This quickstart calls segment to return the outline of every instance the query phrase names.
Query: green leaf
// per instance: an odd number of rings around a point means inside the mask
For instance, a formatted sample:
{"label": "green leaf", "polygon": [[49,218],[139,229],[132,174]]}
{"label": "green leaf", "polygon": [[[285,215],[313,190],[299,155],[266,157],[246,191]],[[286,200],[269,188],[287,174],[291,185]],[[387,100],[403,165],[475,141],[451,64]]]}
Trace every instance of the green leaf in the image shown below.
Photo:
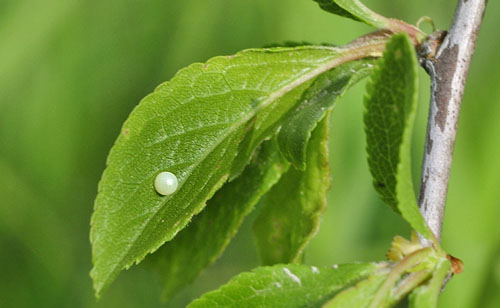
{"label": "green leaf", "polygon": [[427,283],[417,288],[410,294],[409,298],[410,308],[429,308],[438,307],[438,298],[442,290],[444,281],[445,281],[450,273],[451,264],[448,260],[443,258],[437,266],[436,270],[434,271],[433,276]]}
{"label": "green leaf", "polygon": [[[443,281],[450,271],[449,262],[437,251],[429,247],[425,247],[410,253],[398,262],[380,263],[351,264],[338,266],[317,268],[299,264],[283,264],[270,267],[260,267],[249,273],[240,274],[219,289],[208,293],[192,303],[188,307],[313,307],[337,308],[364,307],[369,308],[392,307],[413,291],[417,292],[415,296],[423,295],[437,296]],[[424,303],[434,303],[421,298],[423,307],[427,307]]]}
{"label": "green leaf", "polygon": [[390,18],[385,17],[374,12],[364,5],[358,0],[313,0],[318,3],[321,8],[331,13],[350,18],[354,20],[363,22],[378,29],[389,30],[385,32],[400,33],[407,33],[412,39],[415,44],[420,44],[422,40],[426,38],[426,34],[416,27],[398,19]]}
{"label": "green leaf", "polygon": [[431,238],[432,234],[421,215],[416,200],[412,182],[410,146],[417,101],[418,83],[417,73],[418,65],[414,48],[406,35],[400,34],[393,36],[392,40],[387,44],[387,49],[374,72],[367,86],[367,94],[365,100],[365,113],[364,118],[367,143],[368,162],[373,179],[375,188],[381,197],[392,209],[401,214],[406,221],[417,231],[426,238]]}
{"label": "green leaf", "polygon": [[336,294],[340,290],[373,273],[380,269],[381,265],[370,263],[363,264],[349,264],[332,267],[321,267],[317,268],[312,266],[295,264],[279,265],[268,267],[260,267],[249,273],[244,273],[237,276],[216,291],[209,292],[190,304],[188,308],[217,307],[253,308],[258,307],[319,307]]}
{"label": "green leaf", "polygon": [[388,271],[383,271],[371,275],[364,280],[360,281],[355,285],[341,292],[337,295],[331,300],[322,307],[324,308],[343,308],[354,307],[358,308],[367,307],[371,304],[377,292],[386,279],[389,273]]}
{"label": "green leaf", "polygon": [[317,231],[319,227],[320,216],[327,207],[326,193],[330,186],[330,177],[328,163],[328,138],[329,116],[326,116],[318,125],[312,134],[307,151],[307,170],[301,171],[291,168],[283,175],[281,179],[262,199],[263,206],[254,224],[254,233],[262,265],[268,265],[283,263],[298,262],[304,248]]}
{"label": "green leaf", "polygon": [[345,17],[350,18],[354,20],[363,22],[376,28],[382,29],[383,28],[389,28],[387,18],[384,17],[372,11],[364,5],[358,0],[315,0],[323,10]]}
{"label": "green leaf", "polygon": [[282,173],[286,171],[289,165],[279,152],[276,139],[274,138],[269,141],[265,141],[261,146],[257,154],[241,175],[233,181],[224,185],[209,201],[204,211],[194,217],[189,226],[183,230],[171,241],[166,243],[147,260],[159,271],[164,281],[164,296],[167,300],[180,289],[194,280],[205,267],[214,261],[222,252],[236,233],[244,218],[253,208],[263,194],[267,192],[279,179]]}
{"label": "green leaf", "polygon": [[303,171],[306,167],[306,149],[311,133],[319,121],[323,118],[327,111],[333,108],[337,99],[343,95],[345,91],[370,73],[373,60],[365,60],[355,61],[344,64],[320,76],[305,93],[300,103],[295,109],[290,117],[283,124],[278,135],[278,141],[283,155],[298,169]]}
{"label": "green leaf", "polygon": [[[97,297],[108,286],[121,270],[141,261],[147,254],[155,251],[163,244],[171,239],[188,224],[192,217],[203,209],[206,202],[226,181],[240,174],[261,142],[273,135],[296,105],[303,93],[319,75],[343,63],[376,54],[386,43],[366,42],[365,46],[359,45],[342,48],[315,46],[291,48],[256,49],[244,51],[232,56],[214,58],[205,63],[196,63],[180,71],[172,80],[161,85],[137,106],[127,120],[107,160],[107,167],[100,182],[91,223],[91,238],[94,267],[91,272]],[[163,171],[169,171],[177,176],[179,184],[177,191],[170,196],[161,196],[154,189],[153,185],[156,175]]]}

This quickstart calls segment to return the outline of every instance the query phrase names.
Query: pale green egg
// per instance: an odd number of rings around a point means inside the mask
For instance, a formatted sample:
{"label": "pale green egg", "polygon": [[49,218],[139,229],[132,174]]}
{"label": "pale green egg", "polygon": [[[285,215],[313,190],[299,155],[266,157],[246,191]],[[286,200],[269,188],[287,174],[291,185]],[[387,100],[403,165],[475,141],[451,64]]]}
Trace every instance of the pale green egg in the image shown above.
{"label": "pale green egg", "polygon": [[178,182],[177,178],[173,173],[169,172],[161,172],[156,176],[154,184],[155,188],[155,189],[160,195],[164,195],[164,196],[173,194],[177,189],[178,187]]}

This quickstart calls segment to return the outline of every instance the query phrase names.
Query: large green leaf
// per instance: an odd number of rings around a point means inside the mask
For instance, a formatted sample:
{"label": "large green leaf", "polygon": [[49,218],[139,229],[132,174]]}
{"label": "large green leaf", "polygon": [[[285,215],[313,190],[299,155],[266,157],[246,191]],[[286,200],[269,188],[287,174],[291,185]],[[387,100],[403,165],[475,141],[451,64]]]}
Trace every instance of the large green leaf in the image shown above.
{"label": "large green leaf", "polygon": [[[141,261],[147,254],[154,251],[184,228],[194,215],[202,210],[206,202],[224,183],[227,179],[236,177],[243,169],[259,144],[265,139],[273,135],[296,105],[303,93],[317,76],[343,63],[378,54],[386,43],[382,40],[376,43],[370,42],[345,48],[314,46],[291,48],[255,49],[244,51],[232,56],[214,58],[205,63],[194,64],[182,70],[170,81],[165,83],[144,99],[125,122],[121,133],[111,151],[99,187],[92,218],[91,237],[94,267],[91,272],[97,296],[108,286],[121,270]],[[178,189],[173,195],[161,196],[155,191],[153,185],[156,174],[167,170],[177,176],[179,183]]]}
{"label": "large green leaf", "polygon": [[360,263],[358,264],[349,264],[331,267],[318,267],[296,264],[278,265],[270,267],[260,267],[251,272],[238,275],[218,290],[206,294],[189,305],[188,308],[217,307],[253,308],[260,307],[320,307],[342,289],[379,270],[382,266],[374,263]]}
{"label": "large green leaf", "polygon": [[302,171],[291,168],[283,175],[281,179],[262,199],[263,206],[253,228],[262,265],[296,262],[299,260],[305,246],[318,230],[320,217],[327,205],[326,194],[330,184],[330,178],[328,160],[328,135],[329,119],[327,115],[318,125],[312,134],[307,150],[306,170]]}
{"label": "large green leaf", "polygon": [[268,191],[270,187],[278,181],[282,173],[286,171],[289,165],[279,152],[276,140],[274,138],[269,141],[264,141],[257,154],[241,175],[233,181],[224,185],[208,202],[206,208],[199,215],[195,216],[189,226],[183,230],[171,241],[166,243],[148,259],[159,271],[165,284],[164,291],[164,296],[169,299],[178,290],[194,280],[205,267],[216,259],[236,233],[244,218],[252,209],[262,195]]}
{"label": "large green leaf", "polygon": [[369,25],[373,26],[377,28],[387,28],[388,23],[386,18],[372,11],[364,5],[358,0],[313,0],[318,3],[321,8],[329,12],[356,20],[361,21]]}
{"label": "large green leaf", "polygon": [[307,146],[311,133],[318,123],[325,115],[327,110],[331,110],[334,106],[337,99],[344,94],[345,91],[360,80],[368,75],[371,71],[373,60],[366,59],[366,60],[355,61],[344,64],[318,77],[308,90],[304,94],[299,105],[295,109],[291,115],[283,124],[278,135],[278,141],[283,155],[293,164],[295,168],[302,170],[306,169],[306,152]]}
{"label": "large green leaf", "polygon": [[392,209],[401,214],[406,221],[417,231],[426,238],[431,238],[432,234],[421,215],[416,200],[412,182],[410,146],[417,101],[418,83],[417,69],[418,65],[414,48],[405,34],[394,35],[388,44],[386,51],[372,74],[371,80],[367,86],[367,94],[365,100],[365,113],[364,118],[367,143],[368,162],[373,179],[375,188],[381,197]]}

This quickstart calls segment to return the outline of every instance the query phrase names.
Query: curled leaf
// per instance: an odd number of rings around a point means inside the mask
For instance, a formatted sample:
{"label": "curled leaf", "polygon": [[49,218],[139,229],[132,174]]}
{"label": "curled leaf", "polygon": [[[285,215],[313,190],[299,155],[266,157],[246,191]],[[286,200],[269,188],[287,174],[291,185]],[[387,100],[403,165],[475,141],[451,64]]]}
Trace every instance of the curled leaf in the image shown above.
{"label": "curled leaf", "polygon": [[374,186],[382,200],[405,219],[415,230],[425,237],[431,239],[433,236],[419,211],[413,187],[411,172],[411,139],[417,102],[418,82],[417,73],[418,65],[415,50],[407,35],[399,34],[392,37],[383,56],[379,61],[371,76],[371,79],[367,86],[367,93],[365,99],[365,111],[364,118],[367,146],[368,162],[373,179]]}

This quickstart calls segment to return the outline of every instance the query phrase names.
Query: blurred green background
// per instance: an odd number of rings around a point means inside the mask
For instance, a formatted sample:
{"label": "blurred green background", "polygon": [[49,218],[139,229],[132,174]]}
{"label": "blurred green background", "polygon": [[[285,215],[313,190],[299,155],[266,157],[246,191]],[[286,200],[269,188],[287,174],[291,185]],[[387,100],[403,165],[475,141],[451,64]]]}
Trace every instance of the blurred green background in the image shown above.
{"label": "blurred green background", "polygon": [[[367,26],[322,12],[312,0],[152,0],[148,1],[132,0],[81,1],[75,0],[0,0],[0,307],[161,307],[159,278],[145,267],[137,266],[123,273],[98,302],[94,299],[89,272],[91,265],[91,250],[89,242],[89,222],[98,181],[104,168],[106,156],[123,122],[134,106],[160,83],[171,78],[177,70],[193,62],[204,61],[213,56],[230,54],[245,48],[262,46],[287,40],[344,44],[357,36],[372,31]],[[450,282],[440,300],[441,307],[500,307],[500,125],[500,2],[490,1],[481,31],[466,90],[450,185],[443,238],[444,249],[465,261],[465,271]],[[365,156],[361,113],[364,82],[352,91],[339,103],[332,119],[331,154],[333,184],[329,196],[329,207],[323,218],[320,232],[306,251],[307,264],[326,265],[344,262],[382,260],[395,234],[409,235],[409,227],[379,201],[372,187]],[[204,292],[215,288],[237,273],[258,266],[249,229],[254,212],[219,261],[204,272],[198,280],[175,298],[167,307],[181,307]],[[413,0],[365,0],[366,4],[385,15],[415,23],[421,15],[433,16],[438,28],[448,28],[457,1]],[[415,177],[417,181],[421,162],[429,95],[429,80],[421,69],[421,102],[414,141]]]}

